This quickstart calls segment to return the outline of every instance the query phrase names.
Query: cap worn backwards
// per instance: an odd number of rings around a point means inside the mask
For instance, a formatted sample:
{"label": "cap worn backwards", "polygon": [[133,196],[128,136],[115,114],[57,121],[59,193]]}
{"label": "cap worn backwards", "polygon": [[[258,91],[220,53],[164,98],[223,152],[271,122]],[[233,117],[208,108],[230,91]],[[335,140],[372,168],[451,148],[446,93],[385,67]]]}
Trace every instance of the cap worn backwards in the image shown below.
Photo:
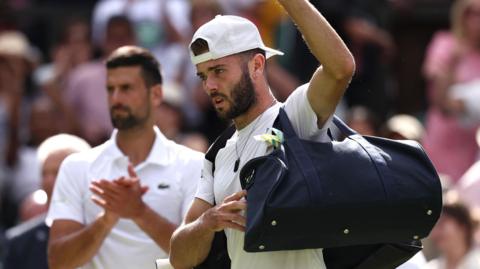
{"label": "cap worn backwards", "polygon": [[283,52],[266,47],[262,40],[259,32],[256,26],[250,21],[242,17],[229,15],[217,15],[215,18],[200,27],[195,33],[190,44],[190,46],[198,39],[202,39],[207,42],[209,51],[206,52],[195,56],[190,47],[190,56],[194,65],[211,60],[219,59],[220,58],[249,50],[259,48],[266,52],[266,58],[276,55],[283,55]]}

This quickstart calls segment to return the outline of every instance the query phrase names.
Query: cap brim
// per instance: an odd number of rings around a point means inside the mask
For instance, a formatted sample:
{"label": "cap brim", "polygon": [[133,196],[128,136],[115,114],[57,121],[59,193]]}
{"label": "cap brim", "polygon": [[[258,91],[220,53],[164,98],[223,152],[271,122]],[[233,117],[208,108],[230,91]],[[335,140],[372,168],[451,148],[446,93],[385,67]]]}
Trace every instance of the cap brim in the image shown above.
{"label": "cap brim", "polygon": [[196,56],[191,52],[190,54],[191,60],[194,65],[214,59],[215,59],[214,55],[210,52],[207,52]]}
{"label": "cap brim", "polygon": [[266,52],[266,57],[267,59],[273,56],[277,55],[281,56],[285,54],[281,51],[273,49],[268,47],[263,47],[265,48],[261,48]]}

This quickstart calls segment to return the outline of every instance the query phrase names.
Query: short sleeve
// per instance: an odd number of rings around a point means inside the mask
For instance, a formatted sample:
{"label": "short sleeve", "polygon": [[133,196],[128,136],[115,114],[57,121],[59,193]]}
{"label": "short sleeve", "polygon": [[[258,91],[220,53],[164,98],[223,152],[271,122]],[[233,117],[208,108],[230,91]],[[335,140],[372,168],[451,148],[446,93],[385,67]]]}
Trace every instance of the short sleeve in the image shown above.
{"label": "short sleeve", "polygon": [[73,220],[85,224],[83,212],[83,194],[85,190],[81,188],[83,182],[81,176],[85,171],[74,171],[76,167],[75,168],[76,163],[71,161],[72,154],[63,162],[59,170],[55,184],[52,197],[47,216],[46,223],[50,227],[54,220],[61,219]]}
{"label": "short sleeve", "polygon": [[194,197],[198,187],[198,183],[201,177],[201,173],[203,165],[203,155],[199,154],[199,158],[193,158],[188,162],[187,167],[185,167],[182,184],[182,189],[184,190],[183,194],[182,209],[182,218],[184,218],[189,209]]}
{"label": "short sleeve", "polygon": [[423,67],[424,74],[428,80],[429,79],[442,75],[445,71],[450,61],[451,56],[453,51],[455,47],[455,40],[452,34],[443,31],[435,34],[427,48],[426,55]]}
{"label": "short sleeve", "polygon": [[[328,141],[327,131],[326,127],[319,128],[317,125],[318,119],[309,102],[307,96],[307,92],[309,84],[304,84],[296,89],[287,99],[284,104],[284,108],[298,136],[303,139],[319,141]],[[329,126],[332,118],[329,118],[324,126]]]}
{"label": "short sleeve", "polygon": [[213,177],[212,170],[212,163],[206,159],[204,159],[203,166],[200,179],[195,197],[203,200],[213,205],[215,204],[214,199]]}

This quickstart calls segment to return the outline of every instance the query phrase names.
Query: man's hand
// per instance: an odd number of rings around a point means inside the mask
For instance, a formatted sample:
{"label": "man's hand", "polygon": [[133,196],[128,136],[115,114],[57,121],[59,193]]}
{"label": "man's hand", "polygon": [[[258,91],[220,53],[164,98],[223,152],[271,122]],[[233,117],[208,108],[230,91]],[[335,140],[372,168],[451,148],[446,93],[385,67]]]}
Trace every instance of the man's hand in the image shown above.
{"label": "man's hand", "polygon": [[129,177],[121,177],[112,181],[103,179],[91,182],[90,189],[95,195],[92,199],[95,203],[105,209],[106,213],[115,214],[122,218],[126,218],[131,220],[150,237],[168,254],[169,250],[170,238],[177,226],[157,213],[152,209],[142,200],[142,196],[148,191],[148,187],[141,186],[140,181],[131,164],[128,168]]}
{"label": "man's hand", "polygon": [[91,182],[90,189],[96,196],[92,196],[92,200],[107,211],[109,211],[123,218],[134,219],[141,216],[146,207],[145,203],[143,202],[142,197],[148,190],[148,188],[140,185],[140,180],[134,171],[132,166],[130,164],[128,169],[129,177],[121,177],[118,179],[111,181],[103,179]]}
{"label": "man's hand", "polygon": [[195,199],[185,219],[185,223],[175,231],[171,239],[170,244],[172,251],[170,254],[170,262],[176,268],[191,268],[201,263],[208,256],[214,236],[215,232],[229,228],[241,231],[245,231],[246,218],[243,215],[247,207],[245,197],[247,192],[243,190],[225,198],[222,203],[214,207],[209,203],[198,198]]}
{"label": "man's hand", "polygon": [[245,211],[247,206],[245,199],[241,199],[247,195],[246,190],[242,190],[242,191],[235,193],[230,196],[226,197],[221,204],[209,209],[200,217],[199,221],[208,228],[213,231],[220,231],[226,228],[230,228],[235,229],[241,231],[245,231],[246,218],[242,215],[242,211]]}

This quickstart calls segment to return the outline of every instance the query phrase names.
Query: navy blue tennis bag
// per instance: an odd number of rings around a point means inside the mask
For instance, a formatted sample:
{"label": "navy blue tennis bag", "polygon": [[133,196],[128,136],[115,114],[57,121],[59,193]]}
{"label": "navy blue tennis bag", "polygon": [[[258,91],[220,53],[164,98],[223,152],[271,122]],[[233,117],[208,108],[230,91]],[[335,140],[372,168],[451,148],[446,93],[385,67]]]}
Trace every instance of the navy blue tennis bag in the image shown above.
{"label": "navy blue tennis bag", "polygon": [[[333,117],[333,123],[345,137],[344,141],[316,142],[298,138],[284,110],[281,108],[273,127],[283,131],[284,139],[282,146],[265,156],[252,159],[244,165],[240,172],[241,186],[247,190],[247,219],[244,246],[246,252],[255,252],[323,248],[323,256],[328,269],[392,269],[406,261],[422,248],[419,239],[427,236],[440,216],[442,203],[441,185],[438,175],[429,159],[420,145],[413,141],[397,141],[376,137],[363,137],[350,128],[337,117]],[[220,232],[216,236],[207,260],[197,268],[229,268],[229,262],[224,233]],[[220,137],[220,146],[213,145],[206,157],[214,162],[216,153],[233,132],[229,130]]]}
{"label": "navy blue tennis bag", "polygon": [[[340,247],[350,247],[349,255],[361,249],[350,248],[359,245],[364,249],[380,253],[387,256],[386,249],[392,248],[403,253],[409,252],[408,258],[421,249],[418,240],[427,236],[440,216],[442,204],[442,193],[439,177],[431,162],[420,145],[414,141],[397,141],[376,137],[363,137],[350,128],[337,117],[333,117],[333,123],[346,138],[342,141],[334,141],[325,143],[303,140],[297,136],[285,112],[282,107],[273,127],[283,131],[284,137],[283,145],[268,155],[252,159],[244,165],[240,173],[241,186],[247,190],[247,220],[244,245],[245,251],[254,252],[316,248],[325,248],[326,260],[339,254],[334,249],[345,251]],[[366,261],[364,256],[362,262]]]}

